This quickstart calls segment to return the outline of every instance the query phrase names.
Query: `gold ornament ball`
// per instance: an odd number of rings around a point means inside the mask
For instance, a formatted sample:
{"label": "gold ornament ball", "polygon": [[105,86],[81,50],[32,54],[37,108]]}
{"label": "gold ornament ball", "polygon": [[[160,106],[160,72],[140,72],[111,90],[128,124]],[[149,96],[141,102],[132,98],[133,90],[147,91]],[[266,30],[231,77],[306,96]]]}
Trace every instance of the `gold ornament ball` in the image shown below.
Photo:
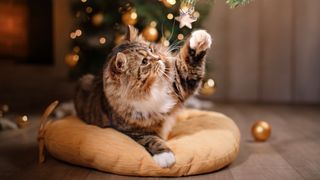
{"label": "gold ornament ball", "polygon": [[126,12],[122,15],[122,22],[127,25],[135,25],[137,23],[138,17],[138,16],[135,10],[131,10]]}
{"label": "gold ornament ball", "polygon": [[214,80],[213,79],[209,79],[205,81],[202,86],[200,90],[200,93],[203,95],[207,96],[211,96],[216,90],[216,84]]}
{"label": "gold ornament ball", "polygon": [[101,25],[104,19],[104,17],[102,13],[99,13],[95,14],[92,18],[92,24],[96,26],[97,26]]}
{"label": "gold ornament ball", "polygon": [[152,42],[157,40],[158,38],[158,32],[156,28],[150,25],[150,26],[145,27],[142,32],[143,37],[148,41],[151,41]]}
{"label": "gold ornament ball", "polygon": [[75,67],[77,64],[79,59],[79,55],[78,55],[75,53],[69,53],[71,54],[67,54],[65,57],[65,63],[70,67]]}
{"label": "gold ornament ball", "polygon": [[251,131],[252,135],[256,141],[265,141],[270,137],[271,133],[271,127],[267,122],[263,121],[256,121],[253,125]]}
{"label": "gold ornament ball", "polygon": [[16,120],[16,122],[19,128],[25,128],[29,126],[29,121],[27,116],[25,115],[21,116],[19,116]]}
{"label": "gold ornament ball", "polygon": [[168,8],[169,8],[176,4],[176,0],[162,0],[163,4]]}

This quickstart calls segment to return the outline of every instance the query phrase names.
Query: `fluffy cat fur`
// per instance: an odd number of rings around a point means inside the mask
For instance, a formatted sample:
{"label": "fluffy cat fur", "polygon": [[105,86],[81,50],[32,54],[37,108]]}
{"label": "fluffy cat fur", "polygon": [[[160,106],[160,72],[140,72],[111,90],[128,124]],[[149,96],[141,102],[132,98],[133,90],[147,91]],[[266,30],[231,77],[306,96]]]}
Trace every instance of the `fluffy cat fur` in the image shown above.
{"label": "fluffy cat fur", "polygon": [[75,106],[78,116],[87,123],[103,127],[111,127],[127,135],[143,146],[150,153],[157,164],[164,168],[172,166],[175,162],[175,157],[172,151],[167,146],[165,140],[175,121],[175,115],[183,105],[183,102],[197,90],[203,78],[205,71],[205,56],[207,51],[211,45],[211,36],[204,30],[200,30],[194,31],[178,53],[172,54],[168,48],[146,42],[142,38],[137,36],[139,32],[134,28],[129,26],[127,36],[125,41],[113,49],[108,58],[108,63],[103,67],[102,72],[99,76],[87,75],[81,78],[75,99]]}

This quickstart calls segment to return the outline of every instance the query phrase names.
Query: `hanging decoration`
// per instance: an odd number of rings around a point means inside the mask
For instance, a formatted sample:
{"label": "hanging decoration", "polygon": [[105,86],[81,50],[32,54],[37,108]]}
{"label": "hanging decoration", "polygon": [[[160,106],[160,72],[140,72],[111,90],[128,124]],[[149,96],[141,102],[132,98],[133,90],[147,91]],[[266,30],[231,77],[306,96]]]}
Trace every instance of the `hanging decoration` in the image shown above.
{"label": "hanging decoration", "polygon": [[179,12],[180,13],[178,17],[175,17],[175,20],[179,21],[180,25],[179,24],[179,28],[183,28],[185,26],[189,28],[190,29],[192,29],[192,24],[190,24],[198,20],[197,19],[193,14],[195,9],[196,0],[182,0],[181,3],[180,7]]}
{"label": "hanging decoration", "polygon": [[150,25],[147,26],[143,29],[142,34],[144,38],[148,41],[151,41],[152,42],[157,40],[158,38],[158,33],[159,35],[157,28],[156,30],[157,23],[154,21],[153,20],[150,24]]}
{"label": "hanging decoration", "polygon": [[135,9],[131,9],[127,11],[122,14],[122,22],[126,25],[135,25],[137,23],[138,19],[138,15]]}

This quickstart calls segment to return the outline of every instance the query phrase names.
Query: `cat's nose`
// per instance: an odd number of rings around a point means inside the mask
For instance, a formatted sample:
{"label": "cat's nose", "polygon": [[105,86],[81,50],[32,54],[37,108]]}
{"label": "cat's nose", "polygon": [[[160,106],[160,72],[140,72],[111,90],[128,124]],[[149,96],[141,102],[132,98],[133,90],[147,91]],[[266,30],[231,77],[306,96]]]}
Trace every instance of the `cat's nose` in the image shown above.
{"label": "cat's nose", "polygon": [[158,61],[162,59],[158,56],[155,56],[151,59],[154,61]]}

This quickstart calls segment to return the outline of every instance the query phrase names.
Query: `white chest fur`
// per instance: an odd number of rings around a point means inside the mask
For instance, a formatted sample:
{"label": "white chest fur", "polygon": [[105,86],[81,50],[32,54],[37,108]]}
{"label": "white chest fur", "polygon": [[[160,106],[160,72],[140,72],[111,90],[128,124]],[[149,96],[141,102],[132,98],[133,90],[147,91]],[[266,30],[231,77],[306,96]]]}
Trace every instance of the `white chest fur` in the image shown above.
{"label": "white chest fur", "polygon": [[135,110],[140,112],[145,115],[147,115],[150,113],[166,113],[170,111],[174,106],[176,102],[174,98],[170,96],[170,92],[168,87],[164,86],[158,86],[156,85],[152,87],[150,95],[146,99],[138,101],[134,101],[130,103],[135,109]]}

